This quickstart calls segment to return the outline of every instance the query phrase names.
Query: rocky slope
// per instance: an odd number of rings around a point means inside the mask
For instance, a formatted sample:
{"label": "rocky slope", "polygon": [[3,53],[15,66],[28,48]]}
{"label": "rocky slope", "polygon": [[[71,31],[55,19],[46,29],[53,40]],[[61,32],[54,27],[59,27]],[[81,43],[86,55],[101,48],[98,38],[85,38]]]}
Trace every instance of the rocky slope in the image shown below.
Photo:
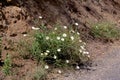
{"label": "rocky slope", "polygon": [[[16,17],[18,19],[13,19],[13,23],[14,23],[18,21],[19,20],[25,20],[29,21],[34,18],[34,19],[38,17],[40,15],[42,15],[44,19],[46,24],[49,23],[54,23],[58,22],[64,24],[74,24],[72,23],[77,22],[81,25],[79,27],[83,26],[85,27],[89,27],[91,23],[104,20],[105,21],[111,21],[117,23],[119,23],[120,21],[119,12],[120,14],[120,0],[66,0],[68,1],[64,0],[45,0],[12,0],[9,2],[4,2],[7,0],[1,0],[0,3],[1,5],[2,3],[2,9],[1,9],[3,21],[4,20],[6,20],[6,24],[4,21],[2,22],[3,24],[1,25],[5,25],[10,26],[8,25],[13,24],[9,21],[11,21],[11,19]],[[16,11],[17,13],[17,14],[15,13]]]}

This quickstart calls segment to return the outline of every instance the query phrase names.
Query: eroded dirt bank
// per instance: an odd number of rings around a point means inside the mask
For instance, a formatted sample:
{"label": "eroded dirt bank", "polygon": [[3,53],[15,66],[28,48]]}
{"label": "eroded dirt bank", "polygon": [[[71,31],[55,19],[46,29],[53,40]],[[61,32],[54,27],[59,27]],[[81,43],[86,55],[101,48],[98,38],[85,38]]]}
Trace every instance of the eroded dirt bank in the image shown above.
{"label": "eroded dirt bank", "polygon": [[119,24],[120,20],[120,1],[118,0],[66,0],[46,0],[11,0],[11,2],[6,3],[5,0],[3,0],[0,2],[1,6],[2,24],[2,26],[11,26],[11,24],[15,23],[20,20],[23,21],[25,21],[24,20],[29,22],[32,24],[30,20],[33,19],[38,18],[38,16],[42,15],[45,21],[45,24],[52,23],[56,23],[58,22],[64,24],[74,24],[72,23],[77,22],[80,24],[79,27],[90,27],[90,25],[91,23],[104,20],[105,21],[109,21],[113,22],[117,24]]}

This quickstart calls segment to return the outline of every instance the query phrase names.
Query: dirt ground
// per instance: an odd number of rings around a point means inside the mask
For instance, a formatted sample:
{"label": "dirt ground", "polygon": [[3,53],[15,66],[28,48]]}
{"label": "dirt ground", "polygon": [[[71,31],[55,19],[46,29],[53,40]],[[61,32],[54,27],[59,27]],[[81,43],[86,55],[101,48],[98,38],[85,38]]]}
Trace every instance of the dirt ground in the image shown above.
{"label": "dirt ground", "polygon": [[[83,69],[76,71],[72,71],[64,72],[60,75],[51,75],[55,77],[49,80],[120,80],[120,75],[119,77],[120,71],[120,63],[119,65],[120,61],[119,59],[120,51],[120,47],[119,45],[115,45],[115,44],[113,45],[108,45],[111,46],[107,49],[103,46],[99,46],[99,47],[103,47],[105,49],[106,49],[105,51],[104,49],[104,54],[100,55],[95,59],[94,58],[93,66],[86,70],[87,69]],[[120,42],[115,42],[118,44],[120,44]],[[102,49],[100,48],[99,50],[103,51],[102,50]],[[98,47],[98,46],[95,46],[97,47]]]}
{"label": "dirt ground", "polygon": [[[7,53],[15,55],[18,53],[13,49],[15,48],[10,46],[17,45],[12,43],[15,43],[22,39],[25,39],[24,34],[28,34],[32,31],[31,27],[35,25],[34,20],[38,19],[39,15],[43,17],[42,21],[46,26],[50,27],[54,24],[58,23],[62,25],[68,25],[66,26],[73,25],[74,25],[75,22],[79,23],[78,29],[81,34],[83,34],[83,39],[87,40],[88,45],[88,49],[90,52],[92,57],[95,58],[100,56],[101,55],[102,55],[111,49],[110,46],[114,44],[112,43],[105,43],[97,41],[95,41],[93,37],[89,35],[89,30],[92,24],[103,21],[108,21],[113,23],[118,27],[120,27],[120,0],[13,0],[10,2],[5,2],[5,0],[1,0],[0,3],[0,36],[2,36],[2,51],[0,65],[2,65],[2,61],[3,61]],[[7,80],[11,79],[20,80],[21,77],[24,76],[36,66],[36,62],[33,60],[26,60],[19,58],[12,61],[14,62],[16,66],[13,70],[15,70],[17,71],[15,76],[11,77],[12,76],[8,77],[5,78],[2,73],[1,71],[0,73],[0,80]]]}

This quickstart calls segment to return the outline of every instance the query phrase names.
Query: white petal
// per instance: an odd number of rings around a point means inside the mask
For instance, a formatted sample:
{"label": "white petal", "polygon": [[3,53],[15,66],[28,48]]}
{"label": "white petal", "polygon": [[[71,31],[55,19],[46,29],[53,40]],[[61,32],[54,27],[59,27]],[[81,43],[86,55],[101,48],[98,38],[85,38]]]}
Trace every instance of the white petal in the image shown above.
{"label": "white petal", "polygon": [[80,44],[82,41],[83,40],[79,40]]}
{"label": "white petal", "polygon": [[41,56],[43,56],[43,53],[41,53]]}
{"label": "white petal", "polygon": [[78,66],[76,66],[76,69],[80,69],[80,67]]}
{"label": "white petal", "polygon": [[84,46],[80,46],[82,50],[85,50]]}
{"label": "white petal", "polygon": [[67,26],[64,26],[64,29],[67,29]]}
{"label": "white petal", "polygon": [[49,37],[47,35],[46,40],[49,40]]}
{"label": "white petal", "polygon": [[49,69],[49,66],[47,65],[45,65],[45,69]]}
{"label": "white petal", "polygon": [[60,40],[60,37],[57,37],[57,40]]}
{"label": "white petal", "polygon": [[48,53],[51,51],[47,50],[45,51]]}
{"label": "white petal", "polygon": [[64,38],[61,38],[61,41],[64,41]]}
{"label": "white petal", "polygon": [[57,57],[58,56],[54,55],[54,59],[57,59]]}
{"label": "white petal", "polygon": [[90,55],[87,55],[88,58],[90,58]]}
{"label": "white petal", "polygon": [[42,19],[42,16],[39,16],[40,19]]}
{"label": "white petal", "polygon": [[57,49],[58,52],[62,51],[60,50],[62,49]]}
{"label": "white petal", "polygon": [[80,24],[76,23],[74,24],[77,26]]}
{"label": "white petal", "polygon": [[45,52],[44,54],[47,56],[49,54]]}
{"label": "white petal", "polygon": [[74,40],[74,37],[73,36],[69,37],[72,39],[70,40]]}
{"label": "white petal", "polygon": [[75,31],[73,30],[70,32],[75,33]]}
{"label": "white petal", "polygon": [[57,30],[57,28],[53,29],[56,30]]}
{"label": "white petal", "polygon": [[81,33],[77,32],[78,35],[81,35],[79,34]]}
{"label": "white petal", "polygon": [[61,70],[58,70],[58,73],[61,74],[62,73]]}
{"label": "white petal", "polygon": [[25,37],[28,35],[26,34],[22,35]]}
{"label": "white petal", "polygon": [[80,48],[79,52],[82,53],[82,50]]}
{"label": "white petal", "polygon": [[63,37],[67,37],[67,33],[66,35],[64,32]]}
{"label": "white petal", "polygon": [[33,26],[32,29],[35,30],[39,30],[41,28],[37,28]]}
{"label": "white petal", "polygon": [[69,63],[69,60],[66,60],[66,63]]}
{"label": "white petal", "polygon": [[90,52],[84,51],[83,54],[88,55],[89,53]]}
{"label": "white petal", "polygon": [[86,45],[85,41],[83,44]]}

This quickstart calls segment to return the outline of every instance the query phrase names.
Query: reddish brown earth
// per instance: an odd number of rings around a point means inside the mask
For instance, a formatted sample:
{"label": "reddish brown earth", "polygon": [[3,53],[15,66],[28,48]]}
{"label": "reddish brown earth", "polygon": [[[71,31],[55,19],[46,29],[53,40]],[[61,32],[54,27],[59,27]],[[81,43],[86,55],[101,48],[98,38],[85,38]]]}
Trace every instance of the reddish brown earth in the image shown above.
{"label": "reddish brown earth", "polygon": [[[42,1],[36,0],[12,0],[11,2],[7,3],[4,2],[6,1],[4,0],[0,1],[4,3],[1,3],[1,20],[0,24],[1,26],[0,31],[2,32],[6,32],[10,35],[16,35],[13,30],[12,28],[16,28],[13,26],[17,26],[21,25],[21,29],[23,27],[21,30],[19,26],[19,30],[21,31],[17,31],[17,35],[18,34],[26,31],[22,31],[25,27],[25,25],[28,29],[28,26],[31,27],[31,25],[35,25],[34,24],[32,20],[34,20],[38,18],[38,16],[43,16],[43,20],[44,24],[49,26],[55,23],[57,23],[65,25],[72,25],[76,22],[80,23],[79,24],[78,28],[81,33],[87,36],[84,38],[86,39],[90,37],[87,33],[89,33],[89,29],[91,26],[93,24],[100,21],[111,22],[116,24],[116,26],[119,26],[120,24],[120,16],[119,18],[120,10],[120,1],[118,0],[80,0],[69,0],[65,1],[55,0],[54,1],[48,0],[40,0]],[[0,34],[4,35],[3,33]],[[11,30],[11,28],[12,29],[12,33]],[[15,30],[18,28],[14,29]]]}
{"label": "reddish brown earth", "polygon": [[[108,52],[110,49],[111,43],[109,44],[104,43],[96,41],[94,43],[93,39],[95,39],[89,34],[89,30],[92,24],[93,24],[100,21],[107,21],[115,23],[117,27],[120,27],[120,0],[11,0],[11,2],[6,3],[5,0],[1,0],[0,3],[0,36],[2,36],[2,55],[1,59],[3,60],[4,59],[6,54],[8,53],[14,55],[14,56],[18,56],[18,52],[15,51],[13,45],[16,46],[15,42],[16,43],[20,41],[18,40],[24,39],[23,34],[29,33],[32,31],[31,27],[34,26],[33,20],[38,19],[38,16],[42,16],[43,17],[42,21],[46,26],[50,27],[54,24],[58,23],[62,25],[74,25],[75,22],[79,23],[78,29],[81,34],[85,34],[83,35],[83,39],[87,40],[88,44],[88,50],[94,54],[90,54],[94,56],[94,57],[102,55],[104,53],[106,53],[106,49]],[[20,80],[21,77],[26,75],[29,71],[31,71],[34,66],[36,66],[36,62],[33,60],[25,60],[20,58],[16,59],[15,57],[15,61],[13,58],[13,63],[18,67],[13,68],[13,72],[15,70],[17,71],[15,76],[11,77],[4,77],[1,71],[0,74],[0,80],[12,80],[10,79]]]}

